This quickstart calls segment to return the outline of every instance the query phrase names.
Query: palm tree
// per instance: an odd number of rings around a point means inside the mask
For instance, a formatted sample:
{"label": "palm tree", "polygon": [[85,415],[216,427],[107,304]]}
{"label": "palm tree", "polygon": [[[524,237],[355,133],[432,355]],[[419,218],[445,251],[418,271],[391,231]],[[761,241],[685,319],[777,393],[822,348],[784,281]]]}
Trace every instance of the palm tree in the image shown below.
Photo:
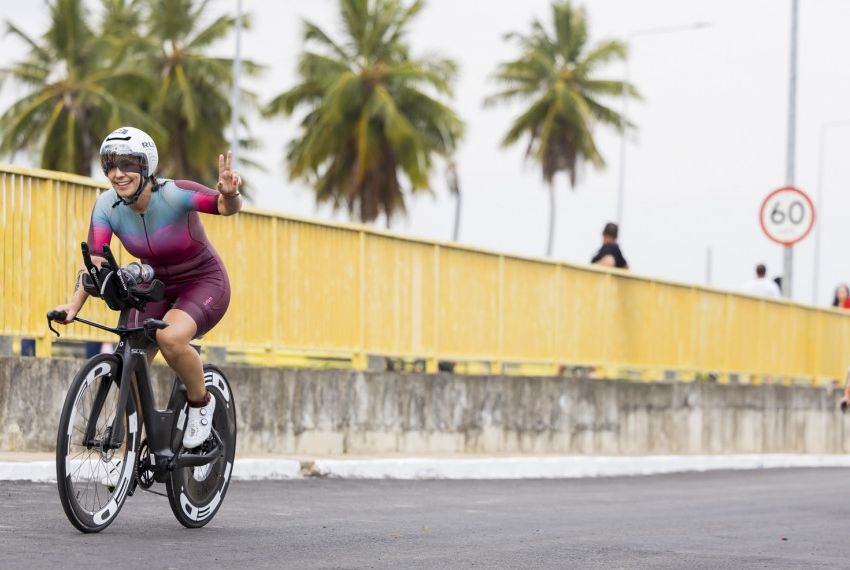
{"label": "palm tree", "polygon": [[272,99],[265,111],[267,116],[278,114],[291,115],[299,106],[305,109],[300,135],[289,143],[287,155],[291,179],[302,178],[314,185],[317,202],[330,202],[337,208],[344,205],[363,222],[372,222],[381,214],[385,215],[388,228],[393,214],[405,212],[405,185],[411,192],[430,191],[430,171],[435,156],[449,157],[462,134],[462,123],[453,110],[437,98],[452,96],[451,82],[456,74],[456,66],[451,60],[435,58],[412,58],[405,37],[407,25],[423,8],[422,0],[406,5],[401,0],[340,0],[344,37],[336,41],[314,24],[304,21],[304,44],[316,47],[315,51],[305,50],[301,55],[298,69],[301,83]]}
{"label": "palm tree", "polygon": [[[31,88],[29,93],[11,105],[0,118],[0,152],[12,155],[21,150],[40,151],[40,165],[45,168],[89,175],[104,133],[121,122],[129,122],[157,133],[160,128],[138,106],[120,96],[121,92],[136,91],[148,87],[148,78],[138,70],[122,64],[108,38],[114,38],[113,33],[98,34],[87,24],[89,13],[82,0],[55,0],[48,3],[51,15],[50,27],[39,41],[8,21],[8,32],[20,38],[29,46],[29,54],[24,60],[0,70],[0,79],[11,78]],[[118,9],[127,4],[121,0],[109,0],[103,24],[105,30],[113,29],[110,18],[118,15]]]}
{"label": "palm tree", "polygon": [[[158,82],[156,89],[145,94],[142,103],[165,127],[167,133],[161,140],[160,154],[164,175],[174,174],[204,180],[217,177],[217,156],[229,145],[226,133],[233,111],[229,98],[233,79],[231,58],[213,57],[206,54],[211,45],[228,35],[236,23],[235,17],[221,14],[205,26],[208,0],[147,0],[148,14],[147,32],[141,52]],[[245,75],[256,76],[263,68],[254,62],[242,60],[241,64]],[[252,93],[244,91],[241,100],[257,107],[257,97]],[[241,148],[253,148],[256,141],[245,139],[239,142]],[[242,163],[254,164],[243,158]]]}
{"label": "palm tree", "polygon": [[546,255],[551,256],[553,248],[556,210],[554,180],[556,173],[563,171],[568,174],[571,188],[575,187],[578,167],[586,160],[599,169],[605,164],[593,138],[594,121],[620,129],[634,126],[604,103],[604,97],[639,96],[634,87],[621,81],[596,78],[598,67],[626,56],[625,45],[618,41],[605,41],[589,48],[586,12],[583,8],[575,8],[568,0],[552,3],[552,32],[536,19],[529,35],[509,34],[507,38],[517,40],[522,50],[520,57],[498,67],[495,78],[502,86],[502,90],[486,99],[485,104],[510,101],[517,98],[531,100],[530,106],[514,121],[502,142],[502,146],[510,146],[527,134],[529,138],[526,155],[540,163],[544,180],[549,184],[550,214]]}
{"label": "palm tree", "polygon": [[456,203],[452,239],[452,241],[458,242],[459,236],[460,222],[462,202],[462,197],[457,169],[455,161],[451,160],[448,164],[446,170],[446,180],[449,191],[455,197]]}

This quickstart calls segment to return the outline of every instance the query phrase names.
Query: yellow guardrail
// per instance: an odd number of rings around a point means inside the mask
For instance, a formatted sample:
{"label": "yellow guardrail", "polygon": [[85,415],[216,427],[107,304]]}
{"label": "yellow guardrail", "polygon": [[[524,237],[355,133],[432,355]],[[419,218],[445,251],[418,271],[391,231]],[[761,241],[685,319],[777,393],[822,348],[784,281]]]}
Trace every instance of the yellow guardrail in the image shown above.
{"label": "yellow guardrail", "polygon": [[[420,367],[435,372],[440,362],[453,362],[456,371],[550,374],[577,370],[583,374],[647,379],[716,377],[721,381],[825,381],[842,378],[850,357],[850,315],[788,302],[759,299],[718,290],[643,277],[630,273],[500,254],[455,245],[408,238],[366,227],[323,222],[248,209],[234,217],[205,216],[202,222],[229,270],[233,297],[226,317],[202,342],[208,347],[226,347],[228,354],[254,363],[368,367],[370,356],[390,357],[395,362],[418,362]],[[95,195],[107,185],[85,177],[0,165],[0,265],[1,269],[0,336],[36,338],[39,355],[51,354],[44,313],[68,298],[79,262],[79,242],[85,239]],[[111,340],[105,334],[81,325],[65,328],[65,338]],[[101,303],[89,303],[83,311],[94,320],[113,323],[116,317]],[[119,248],[122,263],[132,259]]]}

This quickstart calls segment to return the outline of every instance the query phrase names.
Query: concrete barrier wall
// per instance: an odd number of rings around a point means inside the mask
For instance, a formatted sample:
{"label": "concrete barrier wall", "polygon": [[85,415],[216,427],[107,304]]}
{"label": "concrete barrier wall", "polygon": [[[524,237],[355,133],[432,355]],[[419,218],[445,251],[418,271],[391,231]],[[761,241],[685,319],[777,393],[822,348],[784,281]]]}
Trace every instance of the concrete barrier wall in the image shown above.
{"label": "concrete barrier wall", "polygon": [[[398,453],[410,454],[443,453],[676,454],[786,452],[844,453],[850,450],[849,422],[836,410],[839,392],[830,388],[720,385],[697,383],[644,383],[558,378],[482,377],[235,367],[223,367],[233,386],[237,404],[239,454],[297,454],[302,455]],[[0,451],[53,451],[59,416],[69,382],[83,361],[0,357]],[[173,377],[165,367],[156,369],[158,401],[164,404]]]}

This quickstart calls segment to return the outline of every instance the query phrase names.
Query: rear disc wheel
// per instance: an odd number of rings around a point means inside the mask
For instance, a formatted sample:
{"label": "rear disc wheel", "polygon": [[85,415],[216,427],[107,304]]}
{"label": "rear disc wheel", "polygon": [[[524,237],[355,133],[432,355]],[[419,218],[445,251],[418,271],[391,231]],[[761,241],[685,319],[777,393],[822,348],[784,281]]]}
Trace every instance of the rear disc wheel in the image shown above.
{"label": "rear disc wheel", "polygon": [[[166,484],[170,505],[175,516],[180,523],[189,528],[200,528],[207,524],[214,516],[220,507],[229,485],[235,455],[236,437],[236,414],[233,393],[225,376],[216,366],[204,365],[205,384],[212,397],[217,399],[212,425],[222,442],[225,451],[220,457],[206,465],[176,469],[167,479]],[[214,445],[214,439],[210,438],[199,449],[200,453]]]}

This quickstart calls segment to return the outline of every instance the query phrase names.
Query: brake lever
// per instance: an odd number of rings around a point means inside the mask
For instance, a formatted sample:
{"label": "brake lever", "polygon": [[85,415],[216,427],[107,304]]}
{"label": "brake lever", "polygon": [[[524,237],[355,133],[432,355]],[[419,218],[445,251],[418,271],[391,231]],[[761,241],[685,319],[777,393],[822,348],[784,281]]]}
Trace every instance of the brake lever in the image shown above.
{"label": "brake lever", "polygon": [[56,311],[52,310],[47,313],[48,327],[57,337],[60,337],[60,333],[55,329],[54,329],[52,324],[53,320],[62,320],[64,321],[67,317],[67,313],[64,311]]}

